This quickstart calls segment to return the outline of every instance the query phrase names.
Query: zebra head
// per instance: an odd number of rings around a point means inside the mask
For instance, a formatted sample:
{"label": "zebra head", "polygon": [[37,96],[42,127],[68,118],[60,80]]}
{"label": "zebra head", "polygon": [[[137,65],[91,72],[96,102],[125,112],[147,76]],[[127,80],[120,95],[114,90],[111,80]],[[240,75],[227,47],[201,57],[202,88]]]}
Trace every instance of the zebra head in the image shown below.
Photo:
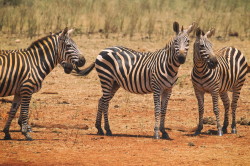
{"label": "zebra head", "polygon": [[194,29],[195,23],[194,23],[188,27],[188,28],[184,30],[182,25],[181,31],[179,28],[179,24],[178,22],[174,22],[173,25],[173,29],[176,33],[176,37],[175,35],[173,42],[174,42],[174,47],[175,53],[177,60],[180,64],[183,64],[185,62],[187,54],[189,47],[189,33]]}
{"label": "zebra head", "polygon": [[[85,59],[82,55],[81,57],[81,53],[76,44],[70,37],[69,35],[73,32],[73,29],[68,30],[67,26],[59,35],[59,41],[58,46],[59,52],[58,50],[60,62],[61,64],[65,63],[74,64],[78,67],[82,67],[85,63]],[[71,65],[67,65],[68,67]],[[62,65],[63,67],[65,66],[63,65]]]}
{"label": "zebra head", "polygon": [[206,34],[199,28],[197,28],[196,33],[196,40],[194,44],[194,52],[196,52],[197,57],[196,57],[197,59],[206,63],[210,69],[215,69],[218,64],[217,58],[216,57],[213,51],[212,43],[207,39],[209,38],[214,34],[215,30],[213,28],[206,33]]}
{"label": "zebra head", "polygon": [[77,65],[65,62],[66,61],[63,61],[59,64],[64,68],[64,72],[67,74],[69,74],[73,71],[71,70],[75,70],[77,73],[81,71],[78,67]]}

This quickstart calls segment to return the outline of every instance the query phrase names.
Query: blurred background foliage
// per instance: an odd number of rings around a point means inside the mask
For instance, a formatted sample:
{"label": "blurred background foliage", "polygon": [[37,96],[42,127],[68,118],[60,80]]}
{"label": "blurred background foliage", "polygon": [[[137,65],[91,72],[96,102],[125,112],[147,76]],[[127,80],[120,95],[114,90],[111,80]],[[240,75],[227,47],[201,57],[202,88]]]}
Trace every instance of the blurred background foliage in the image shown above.
{"label": "blurred background foliage", "polygon": [[57,32],[67,26],[76,28],[76,33],[83,35],[88,35],[97,33],[101,33],[104,37],[109,38],[111,34],[116,34],[122,37],[128,36],[130,39],[136,34],[144,37],[151,38],[155,37],[160,38],[164,38],[173,33],[172,28],[172,22],[177,21],[186,27],[194,21],[198,23],[200,27],[206,31],[212,27],[216,28],[216,36],[224,38],[230,35],[238,36],[242,38],[250,39],[250,0],[159,0],[0,0],[0,32],[4,34],[18,34],[27,36],[31,38],[37,35],[50,32]]}

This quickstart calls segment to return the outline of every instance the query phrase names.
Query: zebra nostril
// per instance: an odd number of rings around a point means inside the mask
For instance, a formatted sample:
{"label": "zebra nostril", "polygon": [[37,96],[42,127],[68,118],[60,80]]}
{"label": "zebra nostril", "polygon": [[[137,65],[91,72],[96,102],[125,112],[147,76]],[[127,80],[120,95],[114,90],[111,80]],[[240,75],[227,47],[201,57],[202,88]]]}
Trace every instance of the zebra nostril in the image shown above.
{"label": "zebra nostril", "polygon": [[186,59],[186,57],[182,54],[181,53],[178,57],[178,60],[180,64],[184,64]]}
{"label": "zebra nostril", "polygon": [[64,71],[66,74],[70,74],[71,73],[73,69],[73,65],[69,63],[66,63],[63,65]]}
{"label": "zebra nostril", "polygon": [[215,56],[211,56],[207,61],[208,67],[211,69],[217,68],[215,67],[218,65],[218,61],[216,57]]}
{"label": "zebra nostril", "polygon": [[78,62],[76,62],[77,67],[80,67],[84,66],[84,65],[86,61],[84,57],[81,57]]}

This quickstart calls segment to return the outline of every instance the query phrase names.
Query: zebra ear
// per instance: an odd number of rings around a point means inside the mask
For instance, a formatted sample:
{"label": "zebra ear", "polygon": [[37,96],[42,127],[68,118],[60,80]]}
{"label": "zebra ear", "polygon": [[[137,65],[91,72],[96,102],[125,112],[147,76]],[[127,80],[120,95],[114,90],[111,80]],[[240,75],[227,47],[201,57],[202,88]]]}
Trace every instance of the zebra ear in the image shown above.
{"label": "zebra ear", "polygon": [[181,31],[183,32],[184,29],[182,25]]}
{"label": "zebra ear", "polygon": [[192,32],[193,30],[197,25],[194,21],[192,24],[192,25],[189,26],[187,30],[187,32],[188,34]]}
{"label": "zebra ear", "polygon": [[215,29],[213,28],[204,35],[208,36],[206,37],[209,38],[213,35],[215,34]]}
{"label": "zebra ear", "polygon": [[68,29],[68,34],[69,34],[73,33],[74,29],[70,29],[69,31]]}
{"label": "zebra ear", "polygon": [[179,34],[179,23],[178,22],[174,22],[173,25],[173,30],[177,33],[175,34]]}
{"label": "zebra ear", "polygon": [[199,38],[200,38],[200,37],[202,33],[201,29],[198,27],[196,30],[196,37]]}
{"label": "zebra ear", "polygon": [[63,31],[63,33],[61,34],[66,35],[68,31],[68,27],[66,27]]}

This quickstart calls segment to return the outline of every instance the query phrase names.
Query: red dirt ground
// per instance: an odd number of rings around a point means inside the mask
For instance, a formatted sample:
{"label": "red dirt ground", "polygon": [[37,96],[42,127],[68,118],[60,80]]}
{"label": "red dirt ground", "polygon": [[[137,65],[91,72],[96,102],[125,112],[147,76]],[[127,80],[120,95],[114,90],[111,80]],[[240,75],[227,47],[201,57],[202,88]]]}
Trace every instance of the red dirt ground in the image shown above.
{"label": "red dirt ground", "polygon": [[[192,66],[192,45],[190,50],[187,61],[180,69],[178,82],[174,89],[169,103],[166,121],[166,128],[172,140],[156,140],[152,139],[154,124],[153,99],[152,94],[144,95],[135,95],[120,89],[110,104],[110,125],[114,136],[96,136],[97,131],[94,126],[98,100],[101,95],[101,89],[95,70],[86,77],[79,77],[64,74],[62,67],[57,67],[45,80],[42,88],[38,93],[34,94],[30,106],[30,123],[33,127],[32,137],[34,141],[25,141],[23,135],[18,131],[17,118],[14,119],[11,127],[13,140],[2,140],[4,134],[0,131],[0,165],[105,165],[226,165],[250,165],[250,126],[237,124],[238,134],[226,134],[220,137],[215,134],[216,126],[205,124],[202,135],[194,137],[192,135],[197,123],[198,116],[197,105],[190,79],[190,74]],[[75,36],[74,39],[84,53],[89,65],[102,49],[109,46],[122,45],[138,50],[153,51],[163,47],[167,41],[161,40],[143,41],[137,38],[131,41],[120,38],[104,39],[98,36],[93,36],[89,38]],[[250,75],[248,75],[239,100],[237,114],[237,121],[244,118],[249,121],[250,117]],[[238,39],[232,39],[226,43],[213,40],[216,49],[229,45],[234,45],[242,51],[250,61],[249,41],[242,41]],[[1,41],[1,49],[26,48],[32,41],[26,39],[19,43],[15,43],[15,37],[10,37]],[[0,127],[3,128],[7,118],[7,113],[10,108],[10,103],[0,103]],[[210,95],[206,94],[205,99],[205,117],[214,117]],[[221,120],[222,122],[224,111],[220,100]],[[13,97],[6,97],[5,100],[12,100]]]}

